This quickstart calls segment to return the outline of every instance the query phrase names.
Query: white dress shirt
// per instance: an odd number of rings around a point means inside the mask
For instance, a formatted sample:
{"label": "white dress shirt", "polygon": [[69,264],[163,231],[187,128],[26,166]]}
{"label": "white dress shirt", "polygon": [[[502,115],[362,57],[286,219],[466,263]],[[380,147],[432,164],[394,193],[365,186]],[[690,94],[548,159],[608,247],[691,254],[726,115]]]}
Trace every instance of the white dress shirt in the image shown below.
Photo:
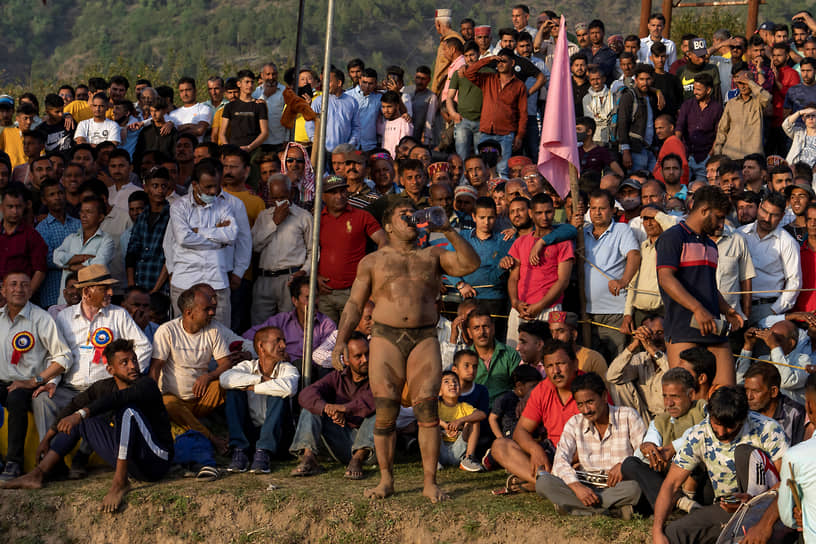
{"label": "white dress shirt", "polygon": [[[63,269],[59,285],[64,288],[66,278],[70,272],[65,267],[72,257],[79,254],[94,255],[82,263],[85,267],[92,264],[102,264],[109,268],[115,253],[115,244],[113,238],[100,227],[87,241],[83,241],[83,232],[81,228],[78,232],[68,235],[60,246],[54,250],[52,258],[56,266]],[[57,303],[62,304],[66,302],[61,288]]]}
{"label": "white dress shirt", "polygon": [[[39,374],[55,361],[65,368],[70,366],[71,354],[65,341],[57,328],[54,319],[44,310],[28,302],[12,320],[9,317],[7,305],[0,308],[0,358],[0,381],[27,380]],[[16,336],[22,332],[23,336],[18,337],[17,343],[21,347],[19,360],[13,365],[14,347],[13,343]],[[29,334],[28,341],[23,338],[25,332]],[[33,346],[25,351],[27,345]],[[29,340],[33,338],[33,345]]]}
{"label": "white dress shirt", "polygon": [[263,425],[266,415],[266,402],[268,396],[281,397],[293,397],[297,394],[300,375],[296,367],[285,361],[281,361],[276,364],[269,380],[263,382],[258,358],[241,362],[230,369],[221,374],[219,379],[221,387],[226,390],[233,389],[245,389],[250,386],[254,386],[254,391],[246,391],[251,419],[256,427]]}
{"label": "white dress shirt", "polygon": [[283,92],[287,88],[279,82],[275,93],[269,96],[264,96],[264,85],[258,86],[252,94],[252,99],[258,99],[262,98],[266,101],[268,116],[268,136],[263,144],[277,145],[287,141],[287,129],[281,123],[281,118],[285,104],[283,97]]}
{"label": "white dress shirt", "polygon": [[[801,286],[801,276],[800,253],[799,248],[794,238],[779,226],[760,240],[757,232],[757,222],[740,227],[739,231],[745,236],[757,276],[752,280],[752,290],[757,291],[780,289],[798,290]],[[792,308],[799,293],[791,291],[780,293],[777,299],[771,306],[773,313],[780,314],[785,312]],[[754,300],[764,298],[776,298],[776,293],[755,293],[751,296]]]}
{"label": "white dress shirt", "polygon": [[[638,62],[653,65],[651,58],[651,48],[655,41],[649,36],[642,38],[638,55]],[[676,47],[674,42],[662,36],[661,41],[666,47],[666,60],[664,69],[667,73],[670,67],[677,59]]]}
{"label": "white dress shirt", "polygon": [[260,267],[265,270],[272,271],[297,267],[308,273],[311,258],[312,218],[310,213],[296,205],[289,203],[289,213],[278,226],[273,219],[275,208],[269,208],[262,211],[258,216],[251,230],[253,250],[260,253]]}
{"label": "white dress shirt", "polygon": [[119,208],[126,212],[128,211],[129,207],[128,199],[131,194],[142,189],[131,182],[124,184],[121,189],[117,189],[115,184],[108,187],[109,194],[108,199],[109,205],[113,207]]}
{"label": "white dress shirt", "polygon": [[91,343],[100,329],[109,329],[113,340],[122,338],[133,341],[141,373],[147,372],[150,362],[152,347],[144,333],[125,309],[114,305],[104,307],[89,321],[83,314],[80,303],[64,310],[57,316],[56,323],[71,352],[71,360],[63,378],[65,384],[79,390],[84,390],[97,381],[110,377],[101,358],[96,363],[94,360],[97,348]]}
{"label": "white dress shirt", "polygon": [[755,278],[756,274],[747,242],[741,233],[726,225],[723,234],[716,242],[718,250],[718,261],[716,273],[717,286],[724,300],[744,318],[741,304],[741,294],[725,294],[741,290],[741,281]]}
{"label": "white dress shirt", "polygon": [[[163,242],[163,247],[168,263],[168,270],[172,275],[171,284],[183,290],[202,282],[210,284],[216,291],[229,287],[228,273],[233,269],[234,247],[238,234],[238,222],[226,196],[231,196],[223,192],[210,204],[202,206],[195,202],[192,191],[172,204],[170,210],[170,218]],[[228,226],[216,227],[216,225],[228,221]]]}

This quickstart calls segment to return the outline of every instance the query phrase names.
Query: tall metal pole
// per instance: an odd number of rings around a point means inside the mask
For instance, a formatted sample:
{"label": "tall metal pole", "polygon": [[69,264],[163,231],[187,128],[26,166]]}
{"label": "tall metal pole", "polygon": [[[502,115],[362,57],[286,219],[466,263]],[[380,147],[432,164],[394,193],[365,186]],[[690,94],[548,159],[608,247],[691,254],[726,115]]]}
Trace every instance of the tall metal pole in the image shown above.
{"label": "tall metal pole", "polygon": [[757,28],[758,17],[760,0],[748,0],[748,11],[746,23],[746,36],[750,36],[754,33]]}
{"label": "tall metal pole", "polygon": [[[576,268],[578,284],[580,312],[580,319],[582,323],[582,342],[585,347],[590,347],[591,343],[591,329],[586,311],[586,306],[585,273],[583,263],[580,263]],[[571,216],[574,216],[580,212],[580,206],[578,172],[574,165],[570,164],[569,168],[570,186],[570,190],[572,197],[572,210],[568,210]],[[582,226],[577,229],[576,246],[578,254],[586,258],[585,253],[585,249],[584,230]]]}
{"label": "tall metal pole", "polygon": [[651,8],[652,0],[641,0],[640,20],[639,27],[639,37],[644,37],[648,35],[648,29],[647,25],[649,16],[651,12]]}
{"label": "tall metal pole", "polygon": [[325,171],[325,164],[326,158],[325,145],[329,94],[328,90],[333,26],[334,0],[328,0],[325,47],[323,67],[323,93],[321,99],[321,113],[324,117],[319,123],[319,133],[314,145],[318,146],[317,164],[315,186],[312,237],[312,250],[310,268],[310,294],[308,302],[305,327],[304,352],[302,371],[303,385],[309,385],[311,381],[312,352],[315,314],[315,301],[318,290],[318,268],[320,233],[320,223],[322,208],[323,175]]}
{"label": "tall metal pole", "polygon": [[672,22],[673,0],[663,0],[662,12],[666,20],[664,29],[663,36],[670,39],[671,24]]}
{"label": "tall metal pole", "polygon": [[[297,25],[294,65],[294,82],[293,86],[296,94],[297,94],[300,68],[300,53],[302,38],[302,34],[305,0],[299,0],[299,5]],[[294,127],[290,132],[290,141],[294,141]]]}

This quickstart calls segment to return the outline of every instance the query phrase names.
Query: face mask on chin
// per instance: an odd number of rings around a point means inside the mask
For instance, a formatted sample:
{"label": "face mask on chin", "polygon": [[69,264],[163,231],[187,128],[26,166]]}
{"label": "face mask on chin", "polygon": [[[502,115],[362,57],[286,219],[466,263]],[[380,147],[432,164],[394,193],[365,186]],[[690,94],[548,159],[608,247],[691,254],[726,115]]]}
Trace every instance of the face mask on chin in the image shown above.
{"label": "face mask on chin", "polygon": [[197,191],[197,195],[200,200],[206,205],[212,204],[214,202],[218,195],[208,195]]}
{"label": "face mask on chin", "polygon": [[635,209],[641,205],[641,197],[632,197],[630,198],[621,199],[620,202],[621,205],[625,211],[631,211]]}

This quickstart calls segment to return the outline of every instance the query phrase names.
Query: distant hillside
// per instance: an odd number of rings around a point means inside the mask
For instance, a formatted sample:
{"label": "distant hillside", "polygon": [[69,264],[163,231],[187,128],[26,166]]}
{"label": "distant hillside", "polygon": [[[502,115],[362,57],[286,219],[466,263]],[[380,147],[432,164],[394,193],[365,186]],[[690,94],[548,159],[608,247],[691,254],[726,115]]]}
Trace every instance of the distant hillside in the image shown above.
{"label": "distant hillside", "polygon": [[[82,0],[49,0],[44,7],[38,0],[1,0],[0,11],[0,84],[38,87],[64,81],[75,81],[93,74],[124,73],[132,77],[145,76],[168,82],[185,73],[201,78],[213,73],[231,73],[243,67],[256,68],[269,58],[284,66],[293,62],[298,0]],[[496,28],[510,24],[510,8],[517,0],[450,1],[426,0],[337,0],[332,61],[343,66],[344,61],[357,55],[376,68],[399,63],[411,72],[416,65],[433,63],[437,39],[432,22],[434,10],[443,5],[454,10],[455,21],[467,16]],[[560,0],[546,3],[557,11],[564,11],[570,23],[599,17],[606,22],[608,33],[637,32],[640,0]],[[322,61],[327,0],[307,0],[302,56],[305,65],[316,66]],[[761,8],[760,19],[788,20],[802,1],[772,0]],[[745,8],[734,9],[744,18]],[[660,10],[661,1],[654,0],[655,9]],[[689,10],[675,10],[675,17]]]}

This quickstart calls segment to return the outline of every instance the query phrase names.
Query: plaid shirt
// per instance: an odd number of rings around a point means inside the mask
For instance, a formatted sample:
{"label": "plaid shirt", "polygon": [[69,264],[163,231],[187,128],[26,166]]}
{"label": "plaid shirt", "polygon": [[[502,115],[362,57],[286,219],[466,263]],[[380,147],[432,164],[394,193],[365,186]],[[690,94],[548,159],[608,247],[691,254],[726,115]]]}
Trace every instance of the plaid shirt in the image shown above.
{"label": "plaid shirt", "polygon": [[609,423],[603,437],[599,435],[597,428],[579,413],[570,418],[565,425],[558,443],[551,474],[560,478],[568,485],[579,481],[572,466],[572,460],[576,451],[581,469],[587,471],[608,471],[627,457],[633,455],[638,450],[646,430],[646,426],[636,411],[629,407],[609,406]]}
{"label": "plaid shirt", "polygon": [[66,215],[65,223],[60,223],[53,215],[49,214],[35,227],[46,243],[48,248],[47,255],[47,272],[46,277],[40,288],[40,303],[43,308],[47,308],[57,303],[61,288],[62,268],[56,265],[53,260],[53,253],[63,242],[67,236],[76,232],[81,229],[81,222],[76,218]]}
{"label": "plaid shirt", "polygon": [[150,210],[145,210],[136,220],[132,228],[126,254],[126,268],[135,268],[135,278],[136,284],[149,290],[153,288],[165,263],[165,257],[163,247],[163,241],[170,218],[170,205],[166,201],[157,221],[151,229],[149,224]]}

